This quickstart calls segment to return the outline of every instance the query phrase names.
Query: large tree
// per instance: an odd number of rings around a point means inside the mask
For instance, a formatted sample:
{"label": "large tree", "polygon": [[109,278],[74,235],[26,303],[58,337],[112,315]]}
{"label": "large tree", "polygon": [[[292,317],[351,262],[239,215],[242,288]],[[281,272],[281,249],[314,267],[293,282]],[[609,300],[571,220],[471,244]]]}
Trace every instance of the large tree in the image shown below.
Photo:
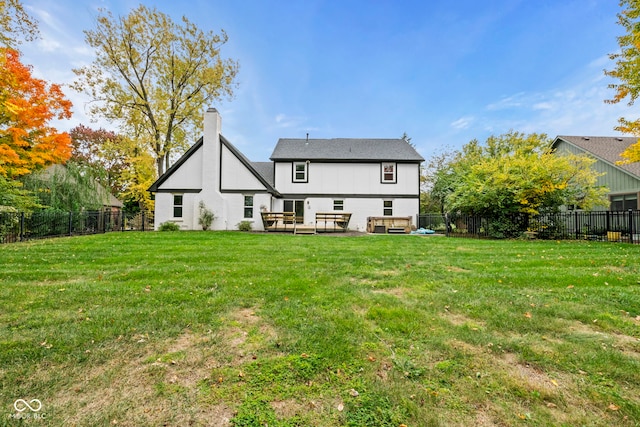
{"label": "large tree", "polygon": [[502,218],[510,215],[533,214],[556,211],[563,205],[578,205],[585,209],[606,204],[605,189],[596,186],[597,173],[592,170],[593,159],[583,155],[561,154],[552,152],[551,141],[543,134],[528,134],[510,132],[504,135],[489,137],[484,145],[474,140],[465,145],[449,164],[439,170],[433,188],[444,201],[446,211],[481,215],[496,218]]}
{"label": "large tree", "polygon": [[126,144],[122,136],[102,128],[98,129],[93,129],[83,125],[79,125],[70,130],[72,142],[72,153],[71,160],[84,165],[93,171],[93,175],[98,178],[103,186],[109,188],[112,194],[116,195],[122,192],[125,184],[121,178],[124,171],[130,166],[127,160],[126,149]]}
{"label": "large tree", "polygon": [[147,189],[153,182],[155,178],[155,162],[149,152],[138,147],[133,139],[101,128],[96,130],[83,125],[79,125],[70,131],[73,147],[71,160],[87,168],[105,188],[109,188],[112,194],[126,202],[128,206],[134,205],[144,209],[152,209],[152,203]]}
{"label": "large tree", "polygon": [[36,20],[27,13],[19,0],[0,0],[0,45],[3,47],[9,47],[13,48],[22,43],[22,37],[27,41],[34,40],[39,34]]}
{"label": "large tree", "polygon": [[[605,101],[609,103],[618,103],[626,99],[629,106],[633,106],[640,95],[640,0],[621,0],[620,5],[623,9],[618,15],[618,23],[625,29],[625,34],[617,38],[620,49],[618,53],[609,55],[611,59],[615,61],[615,68],[611,70],[605,70],[605,74],[620,81],[608,86],[616,91],[613,98]],[[619,119],[619,125],[614,129],[640,137],[640,118],[630,120],[623,117]],[[640,162],[640,141],[622,153],[622,163]]]}
{"label": "large tree", "polygon": [[185,150],[191,137],[201,126],[201,114],[205,105],[233,94],[238,65],[235,61],[221,58],[220,49],[228,40],[226,33],[217,34],[200,30],[184,16],[179,24],[157,9],[141,5],[126,16],[115,18],[109,11],[101,10],[94,30],[85,31],[86,42],[96,50],[96,60],[89,66],[74,70],[78,77],[74,85],[76,90],[87,93],[95,102],[90,106],[90,113],[119,123],[123,128],[123,134],[136,135],[141,150],[148,150],[155,158],[158,175],[162,174],[170,164],[171,157]]}
{"label": "large tree", "polygon": [[19,53],[11,48],[0,48],[0,175],[13,179],[44,168],[52,164],[65,162],[71,154],[71,141],[69,135],[56,129],[49,124],[52,119],[67,119],[71,117],[71,102],[67,100],[58,84],[50,84],[31,75],[31,68],[21,63]]}

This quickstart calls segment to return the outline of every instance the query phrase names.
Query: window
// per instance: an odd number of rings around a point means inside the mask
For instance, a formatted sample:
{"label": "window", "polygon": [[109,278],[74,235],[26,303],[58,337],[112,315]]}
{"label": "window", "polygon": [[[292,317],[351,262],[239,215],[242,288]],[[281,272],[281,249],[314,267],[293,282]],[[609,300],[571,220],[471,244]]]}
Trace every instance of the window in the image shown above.
{"label": "window", "polygon": [[182,218],[183,214],[183,195],[181,194],[174,194],[173,197],[173,217],[176,218]]}
{"label": "window", "polygon": [[389,200],[385,200],[383,203],[383,215],[386,216],[392,216],[393,214],[393,201]]}
{"label": "window", "polygon": [[333,203],[333,210],[336,211],[343,211],[344,209],[344,201],[342,200],[334,200]]}
{"label": "window", "polygon": [[638,197],[636,193],[629,194],[612,196],[611,197],[611,204],[610,211],[625,211],[630,209],[634,210],[638,209]]}
{"label": "window", "polygon": [[251,195],[245,195],[244,198],[244,218],[253,218],[253,196]]}
{"label": "window", "polygon": [[308,164],[305,162],[297,162],[293,164],[293,182],[308,182]]}
{"label": "window", "polygon": [[396,163],[381,163],[381,183],[396,183]]}

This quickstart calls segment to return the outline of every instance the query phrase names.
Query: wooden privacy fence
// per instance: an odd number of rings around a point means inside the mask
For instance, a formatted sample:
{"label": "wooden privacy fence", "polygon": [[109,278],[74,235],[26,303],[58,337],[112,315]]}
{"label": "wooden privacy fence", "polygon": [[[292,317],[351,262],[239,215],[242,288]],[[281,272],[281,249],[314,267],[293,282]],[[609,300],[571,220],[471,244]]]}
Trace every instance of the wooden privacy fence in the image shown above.
{"label": "wooden privacy fence", "polygon": [[44,211],[28,213],[22,212],[0,212],[0,243],[8,243],[36,239],[65,236],[96,234],[114,231],[150,231],[154,230],[153,221],[153,213],[144,211],[133,213],[129,213],[122,211],[115,211],[104,210],[100,211],[84,211],[74,212]]}
{"label": "wooden privacy fence", "polygon": [[453,214],[419,214],[418,219],[418,227],[426,228],[451,237],[496,238],[531,238],[561,240],[617,241],[640,244],[640,210],[628,210],[626,211],[596,211],[592,212],[574,211],[558,213],[534,215],[505,215],[498,218],[494,218],[475,215]]}

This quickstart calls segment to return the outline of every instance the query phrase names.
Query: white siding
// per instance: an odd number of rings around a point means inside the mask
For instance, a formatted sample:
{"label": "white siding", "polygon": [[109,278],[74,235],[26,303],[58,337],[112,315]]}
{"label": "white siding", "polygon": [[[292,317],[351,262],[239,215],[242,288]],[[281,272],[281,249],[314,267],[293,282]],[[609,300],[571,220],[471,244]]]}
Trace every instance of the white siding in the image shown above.
{"label": "white siding", "polygon": [[419,165],[413,164],[398,163],[396,170],[396,184],[381,183],[381,163],[320,163],[312,162],[308,164],[308,183],[292,182],[292,162],[278,162],[275,167],[275,186],[281,194],[343,194],[364,195],[389,194],[406,195],[410,194],[418,196],[419,192]]}
{"label": "white siding", "polygon": [[[197,206],[199,202],[199,195],[196,193],[179,193],[181,192],[169,193],[160,192],[156,193],[155,202],[154,228],[157,229],[163,223],[169,221],[173,222],[179,225],[182,230],[201,229],[197,222],[198,218]],[[173,218],[173,208],[174,194],[183,194],[183,213],[182,218]]]}
{"label": "white siding", "polygon": [[202,189],[202,148],[200,148],[187,159],[185,163],[180,166],[167,180],[162,183],[159,189],[184,189]]}
{"label": "white siding", "polygon": [[222,157],[221,164],[222,173],[221,174],[221,190],[266,190],[265,186],[256,177],[227,147],[221,144]]}
{"label": "white siding", "polygon": [[[255,194],[249,192],[245,193],[227,194],[225,198],[227,203],[227,219],[224,230],[237,230],[240,222],[245,221],[249,221],[252,225],[252,229],[258,231],[263,231],[264,229],[260,212],[261,212],[261,206],[265,206],[266,210],[270,210],[271,199],[271,195],[267,193],[259,193]],[[253,195],[253,218],[244,218],[244,195]]]}
{"label": "white siding", "polygon": [[[416,216],[419,212],[419,202],[418,198],[377,198],[341,197],[337,196],[333,198],[323,197],[313,197],[301,198],[298,200],[304,200],[304,223],[310,225],[315,224],[315,214],[318,212],[334,212],[333,207],[333,200],[344,200],[344,209],[339,212],[352,213],[349,225],[350,230],[366,232],[367,218],[371,216],[384,216],[384,209],[383,204],[384,200],[389,200],[393,203],[393,217],[411,217],[413,225],[416,225]],[[280,199],[274,201],[273,211],[283,211],[284,200]]]}

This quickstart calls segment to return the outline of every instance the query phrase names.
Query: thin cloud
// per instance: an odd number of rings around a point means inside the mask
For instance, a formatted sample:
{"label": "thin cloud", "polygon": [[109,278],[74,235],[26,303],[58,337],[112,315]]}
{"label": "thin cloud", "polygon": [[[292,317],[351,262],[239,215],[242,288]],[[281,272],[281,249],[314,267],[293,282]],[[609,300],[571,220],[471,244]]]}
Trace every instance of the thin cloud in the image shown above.
{"label": "thin cloud", "polygon": [[495,111],[521,107],[526,104],[525,99],[525,92],[521,92],[510,96],[503,98],[496,102],[490,104],[486,106],[486,109],[490,111]]}
{"label": "thin cloud", "polygon": [[455,129],[456,129],[460,130],[469,128],[472,123],[474,122],[474,118],[470,116],[466,116],[460,118],[456,120],[449,125]]}

